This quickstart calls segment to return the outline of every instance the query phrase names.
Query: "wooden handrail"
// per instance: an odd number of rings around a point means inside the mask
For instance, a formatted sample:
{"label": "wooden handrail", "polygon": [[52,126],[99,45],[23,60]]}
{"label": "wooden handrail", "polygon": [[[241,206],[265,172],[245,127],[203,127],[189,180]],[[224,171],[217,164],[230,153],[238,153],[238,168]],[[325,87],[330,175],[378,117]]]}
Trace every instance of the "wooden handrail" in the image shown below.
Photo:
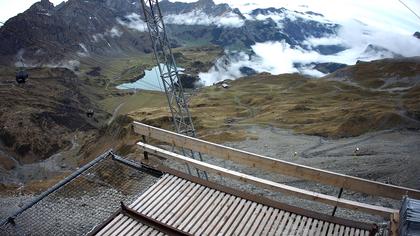
{"label": "wooden handrail", "polygon": [[173,160],[190,165],[200,170],[226,177],[227,177],[258,186],[300,198],[348,209],[364,212],[375,215],[379,215],[388,218],[399,210],[384,207],[367,204],[336,197],[311,191],[305,190],[264,179],[220,167],[187,157],[147,144],[138,141],[138,146],[148,153]]}
{"label": "wooden handrail", "polygon": [[134,122],[134,131],[140,134],[179,147],[185,148],[210,155],[216,157],[268,171],[312,181],[334,186],[346,189],[378,196],[401,200],[404,195],[414,198],[420,199],[420,191],[418,190],[387,184],[333,172],[310,167],[290,162],[280,160],[232,148],[176,133],[137,122]]}

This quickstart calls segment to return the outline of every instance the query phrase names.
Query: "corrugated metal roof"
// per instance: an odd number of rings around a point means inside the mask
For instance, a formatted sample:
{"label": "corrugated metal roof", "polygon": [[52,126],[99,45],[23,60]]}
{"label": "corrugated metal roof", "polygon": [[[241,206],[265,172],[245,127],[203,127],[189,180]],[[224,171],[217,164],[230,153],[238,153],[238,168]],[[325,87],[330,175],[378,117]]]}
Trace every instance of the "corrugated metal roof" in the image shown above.
{"label": "corrugated metal roof", "polygon": [[420,235],[420,200],[413,199],[411,198],[405,197],[403,200],[402,206],[400,212],[400,223],[399,232],[401,236],[411,236]]}
{"label": "corrugated metal roof", "polygon": [[[367,235],[371,233],[365,228],[358,228],[351,224],[343,224],[322,219],[284,209],[264,204],[244,198],[170,174],[165,174],[161,179],[131,204],[129,208],[139,213],[157,221],[164,225],[170,226],[189,234],[196,235]],[[164,235],[161,231],[125,214],[120,213],[110,220],[96,235]]]}
{"label": "corrugated metal roof", "polygon": [[150,226],[149,226],[129,217],[122,215],[124,214],[120,214],[116,216],[114,220],[101,230],[97,235],[125,235],[129,236],[149,234],[154,235],[166,235],[159,231]]}

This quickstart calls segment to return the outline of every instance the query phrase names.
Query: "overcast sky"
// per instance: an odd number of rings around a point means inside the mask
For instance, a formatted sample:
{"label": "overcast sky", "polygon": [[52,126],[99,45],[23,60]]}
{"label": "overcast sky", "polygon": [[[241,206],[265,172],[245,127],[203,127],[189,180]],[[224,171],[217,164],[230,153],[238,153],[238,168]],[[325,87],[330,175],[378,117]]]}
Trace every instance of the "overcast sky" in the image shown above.
{"label": "overcast sky", "polygon": [[[6,20],[24,11],[30,7],[33,3],[38,2],[38,0],[0,0],[0,21],[3,22],[8,21]],[[55,4],[55,5],[60,3],[64,0],[51,0],[49,1]]]}
{"label": "overcast sky", "polygon": [[[396,31],[400,33],[411,34],[416,31],[420,31],[420,20],[412,13],[408,10],[397,0],[315,0],[317,1],[309,0],[213,0],[217,3],[227,2],[233,7],[237,7],[244,11],[251,10],[258,7],[284,7],[299,10],[309,9],[324,14],[332,20],[346,20],[350,18],[355,18],[361,20],[366,23],[379,27],[385,27],[389,30]],[[25,10],[33,4],[37,0],[0,0],[0,21],[4,22],[9,18]],[[420,16],[420,0],[403,0],[415,12]],[[56,5],[64,0],[49,0]],[[196,0],[181,0],[184,2],[193,2]]]}

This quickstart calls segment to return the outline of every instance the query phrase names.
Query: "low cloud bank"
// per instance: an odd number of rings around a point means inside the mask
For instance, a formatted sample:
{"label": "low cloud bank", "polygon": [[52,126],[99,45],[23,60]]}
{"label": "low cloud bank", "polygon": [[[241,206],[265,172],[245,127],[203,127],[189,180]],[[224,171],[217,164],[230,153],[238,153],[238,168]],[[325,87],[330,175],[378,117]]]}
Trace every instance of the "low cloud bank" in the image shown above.
{"label": "low cloud bank", "polygon": [[[244,66],[252,68],[258,72],[268,72],[275,75],[286,73],[300,73],[316,77],[322,77],[324,74],[314,69],[315,63],[320,63],[329,62],[353,65],[359,60],[367,61],[402,56],[407,57],[420,56],[420,40],[410,35],[407,35],[396,32],[387,31],[381,28],[372,27],[355,20],[347,21],[341,28],[336,36],[329,36],[321,38],[308,38],[303,44],[304,48],[297,46],[292,46],[283,41],[257,43],[251,47],[254,54],[248,56],[244,53],[229,53],[207,72],[199,75],[205,85],[210,85],[218,81],[226,79],[233,79],[246,76],[240,72],[240,67]],[[330,55],[324,55],[314,50],[319,46],[332,46],[336,45],[346,48],[346,50]]]}
{"label": "low cloud bank", "polygon": [[229,79],[233,80],[242,76],[244,76],[240,69],[245,67],[252,68],[259,73],[272,70],[272,68],[268,65],[264,64],[262,58],[255,55],[250,55],[243,52],[232,52],[226,51],[224,56],[218,59],[215,64],[208,72],[199,74],[201,85],[207,86],[211,85],[216,82]]}
{"label": "low cloud bank", "polygon": [[214,25],[218,27],[239,27],[243,26],[245,22],[238,15],[231,12],[225,14],[221,16],[211,16],[199,10],[186,13],[174,15],[168,15],[164,17],[164,21],[171,24],[182,25],[204,25],[208,26],[210,25]]}
{"label": "low cloud bank", "polygon": [[[182,25],[198,25],[224,27],[240,27],[244,25],[245,21],[236,14],[232,12],[226,13],[220,16],[212,16],[207,14],[200,10],[197,10],[186,13],[178,14],[173,14],[164,16],[164,20],[167,24]],[[139,14],[133,13],[128,15],[123,19],[117,18],[117,22],[121,25],[131,29],[143,32],[147,32],[147,25],[141,18]]]}
{"label": "low cloud bank", "polygon": [[129,28],[135,30],[142,32],[146,32],[147,30],[147,24],[141,19],[140,15],[136,14],[137,13],[133,13],[131,14],[126,16],[126,19],[124,20],[117,18],[117,21],[119,24]]}

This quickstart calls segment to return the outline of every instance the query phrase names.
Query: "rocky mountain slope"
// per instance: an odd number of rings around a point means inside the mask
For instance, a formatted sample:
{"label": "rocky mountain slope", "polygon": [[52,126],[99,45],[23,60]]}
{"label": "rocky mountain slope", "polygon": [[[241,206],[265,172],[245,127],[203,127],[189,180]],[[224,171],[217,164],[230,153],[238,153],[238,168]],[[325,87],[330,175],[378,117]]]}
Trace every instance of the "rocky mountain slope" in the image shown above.
{"label": "rocky mountain slope", "polygon": [[[8,20],[0,30],[0,64],[13,65],[17,58],[23,58],[28,65],[50,65],[63,63],[64,59],[79,60],[85,57],[94,57],[98,55],[123,55],[129,53],[151,53],[151,46],[146,33],[147,29],[142,16],[142,10],[138,1],[124,0],[105,1],[99,0],[69,0],[55,7],[47,0],[43,0],[30,7],[27,11]],[[277,41],[283,40],[291,45],[303,46],[303,41],[309,37],[317,37],[335,34],[338,26],[332,23],[315,21],[310,18],[316,13],[293,12],[286,9],[258,9],[245,16],[237,9],[232,9],[226,4],[216,4],[211,0],[201,0],[197,2],[189,3],[171,2],[165,0],[160,3],[170,35],[175,45],[197,45],[216,44],[226,48],[247,49],[256,42]],[[272,14],[284,16],[281,22],[283,30],[279,30],[279,21],[274,21]],[[319,48],[318,50],[325,52],[329,50]]]}
{"label": "rocky mountain slope", "polygon": [[64,56],[73,60],[88,56],[92,53],[97,54],[118,54],[122,52],[128,52],[132,50],[141,52],[150,49],[150,44],[145,35],[122,27],[118,28],[117,18],[129,13],[123,10],[128,8],[128,1],[93,1],[71,0],[63,3],[55,7],[47,0],[43,0],[31,6],[27,11],[8,20],[4,26],[0,29],[0,51],[3,64],[11,64],[10,59],[16,56],[25,58],[27,64],[59,64]]}
{"label": "rocky mountain slope", "polygon": [[[36,162],[45,159],[62,150],[69,149],[72,145],[73,136],[79,131],[87,134],[101,126],[101,122],[108,116],[98,108],[93,100],[95,95],[90,88],[83,84],[71,70],[63,68],[35,68],[28,70],[32,77],[25,85],[16,85],[14,79],[14,70],[1,68],[0,79],[0,124],[0,155],[2,160],[12,157],[21,164]],[[87,118],[86,113],[90,108],[96,111],[95,118]]]}

